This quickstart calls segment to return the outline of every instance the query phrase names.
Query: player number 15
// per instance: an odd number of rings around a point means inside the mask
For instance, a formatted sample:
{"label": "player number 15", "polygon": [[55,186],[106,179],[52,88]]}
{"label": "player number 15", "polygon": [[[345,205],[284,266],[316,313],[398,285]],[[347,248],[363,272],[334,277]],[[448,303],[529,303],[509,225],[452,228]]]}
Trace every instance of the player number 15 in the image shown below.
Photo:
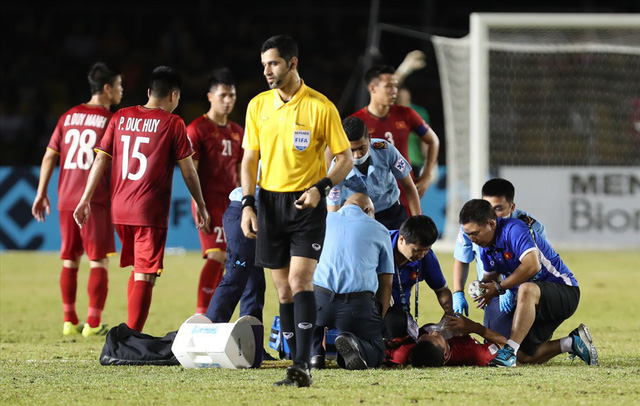
{"label": "player number 15", "polygon": [[[136,137],[132,151],[130,152],[130,136],[126,135],[122,135],[121,140],[123,144],[122,167],[122,179],[137,180],[141,179],[145,172],[147,167],[147,157],[139,151],[140,145],[142,143],[146,144],[150,142],[150,137]],[[129,173],[129,158],[139,160],[139,170],[135,173]]]}

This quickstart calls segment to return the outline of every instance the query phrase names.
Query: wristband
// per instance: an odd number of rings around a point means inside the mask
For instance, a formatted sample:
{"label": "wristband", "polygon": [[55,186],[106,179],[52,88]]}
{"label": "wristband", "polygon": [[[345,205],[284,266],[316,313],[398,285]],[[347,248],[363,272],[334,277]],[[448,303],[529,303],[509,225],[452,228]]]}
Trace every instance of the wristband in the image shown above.
{"label": "wristband", "polygon": [[500,282],[496,282],[496,291],[498,295],[503,295],[505,292],[506,294],[506,290],[502,287]]}
{"label": "wristband", "polygon": [[255,196],[251,195],[247,195],[243,196],[241,201],[242,207],[243,210],[246,207],[250,207],[254,209],[255,211],[255,205],[256,199],[255,201]]}
{"label": "wristband", "polygon": [[321,196],[322,197],[326,197],[334,184],[332,182],[327,176],[319,181],[314,185],[312,186],[317,188]]}

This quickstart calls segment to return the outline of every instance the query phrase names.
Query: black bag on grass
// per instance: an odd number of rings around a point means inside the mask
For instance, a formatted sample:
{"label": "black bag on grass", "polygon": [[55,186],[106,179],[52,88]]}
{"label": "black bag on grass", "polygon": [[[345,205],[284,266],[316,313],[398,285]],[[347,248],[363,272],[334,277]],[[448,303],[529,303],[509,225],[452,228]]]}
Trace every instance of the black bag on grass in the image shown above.
{"label": "black bag on grass", "polygon": [[163,337],[155,337],[130,329],[124,322],[109,331],[100,358],[100,365],[179,365],[179,362],[174,355],[171,350],[177,331],[170,332]]}

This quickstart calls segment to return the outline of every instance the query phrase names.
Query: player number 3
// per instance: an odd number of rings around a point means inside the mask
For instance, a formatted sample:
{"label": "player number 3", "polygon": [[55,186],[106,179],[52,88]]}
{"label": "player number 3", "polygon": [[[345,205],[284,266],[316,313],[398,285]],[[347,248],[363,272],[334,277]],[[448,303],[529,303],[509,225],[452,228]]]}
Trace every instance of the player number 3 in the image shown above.
{"label": "player number 3", "polygon": [[[130,154],[130,141],[131,137],[127,135],[122,135],[121,140],[123,144],[122,165],[122,179],[137,180],[141,179],[145,172],[147,167],[147,157],[139,151],[140,145],[142,143],[146,144],[150,142],[150,137],[136,137],[133,148]],[[139,162],[139,170],[135,173],[131,173],[129,170],[129,156],[132,159],[137,159]]]}

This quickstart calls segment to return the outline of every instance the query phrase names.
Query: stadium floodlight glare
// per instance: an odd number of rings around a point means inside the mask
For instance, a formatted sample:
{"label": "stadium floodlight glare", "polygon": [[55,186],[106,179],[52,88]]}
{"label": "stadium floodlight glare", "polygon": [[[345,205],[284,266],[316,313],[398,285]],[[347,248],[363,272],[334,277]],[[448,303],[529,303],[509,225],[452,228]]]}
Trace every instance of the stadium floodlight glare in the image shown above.
{"label": "stadium floodlight glare", "polygon": [[[608,14],[473,13],[470,17],[470,34],[463,38],[432,37],[440,72],[445,120],[447,156],[447,194],[448,206],[444,239],[452,241],[458,231],[457,217],[461,207],[468,199],[480,197],[482,184],[492,175],[499,174],[501,166],[640,166],[640,143],[633,141],[633,130],[627,131],[635,104],[640,115],[640,15]],[[611,145],[603,146],[607,139]]]}

